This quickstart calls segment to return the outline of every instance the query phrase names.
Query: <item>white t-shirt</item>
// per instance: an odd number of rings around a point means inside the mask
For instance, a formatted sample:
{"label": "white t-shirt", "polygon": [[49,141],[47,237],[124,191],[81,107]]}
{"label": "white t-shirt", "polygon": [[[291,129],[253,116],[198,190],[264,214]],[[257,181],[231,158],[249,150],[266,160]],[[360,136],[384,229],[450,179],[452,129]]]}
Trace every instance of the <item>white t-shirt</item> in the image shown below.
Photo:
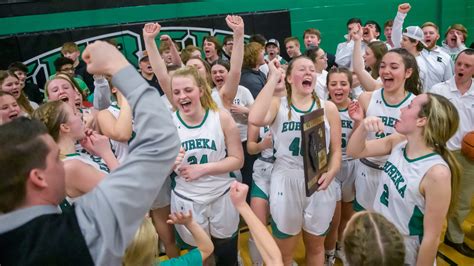
{"label": "white t-shirt", "polygon": [[[239,85],[237,91],[236,95],[234,99],[233,104],[247,107],[248,108],[254,103],[254,99],[250,91],[246,87]],[[231,114],[237,124],[238,129],[239,127],[240,138],[242,142],[247,140],[247,132],[248,114],[245,115],[232,113]],[[220,109],[224,109],[224,107],[218,91],[215,86],[212,90],[211,96],[216,103]]]}
{"label": "white t-shirt", "polygon": [[453,76],[453,70],[451,57],[440,49],[441,48],[437,47],[432,50],[423,49],[420,54],[420,55],[425,62],[427,70],[424,82],[425,91],[429,91],[435,84],[448,80]]}
{"label": "white t-shirt", "polygon": [[455,83],[455,79],[453,76],[452,78],[444,82],[434,85],[429,92],[438,94],[443,96],[450,100],[454,105],[456,107],[460,117],[460,121],[458,129],[454,135],[447,143],[448,149],[453,151],[461,149],[461,143],[464,136],[469,132],[474,130],[474,78],[472,78],[471,85],[468,91],[462,95],[457,88]]}
{"label": "white t-shirt", "polygon": [[324,69],[320,75],[318,72],[317,77],[317,81],[315,87],[315,91],[318,97],[323,100],[327,100],[329,95],[328,92],[326,83],[328,72],[325,70]]}

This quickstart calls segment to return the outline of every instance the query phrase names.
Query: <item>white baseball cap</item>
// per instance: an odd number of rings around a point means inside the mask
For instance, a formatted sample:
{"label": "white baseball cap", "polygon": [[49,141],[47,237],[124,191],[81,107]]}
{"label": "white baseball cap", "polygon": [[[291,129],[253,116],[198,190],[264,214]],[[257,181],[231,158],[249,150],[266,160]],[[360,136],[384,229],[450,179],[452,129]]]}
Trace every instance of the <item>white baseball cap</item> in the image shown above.
{"label": "white baseball cap", "polygon": [[418,41],[426,47],[428,47],[428,46],[424,41],[424,34],[421,28],[417,26],[409,26],[403,31],[402,35]]}

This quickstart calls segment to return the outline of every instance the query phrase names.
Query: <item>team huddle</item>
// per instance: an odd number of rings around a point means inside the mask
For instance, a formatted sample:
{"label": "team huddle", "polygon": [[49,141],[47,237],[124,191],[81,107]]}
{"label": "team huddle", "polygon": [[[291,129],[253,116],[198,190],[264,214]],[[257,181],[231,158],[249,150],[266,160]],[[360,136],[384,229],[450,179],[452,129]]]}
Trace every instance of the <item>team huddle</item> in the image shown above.
{"label": "team huddle", "polygon": [[[65,43],[61,51],[64,56],[55,61],[56,72],[44,85],[44,98],[33,84],[25,83],[27,68],[20,62],[12,63],[9,70],[0,71],[0,166],[5,171],[0,183],[0,265],[58,265],[62,264],[131,265],[157,265],[156,255],[161,248],[171,260],[159,262],[164,265],[241,265],[239,242],[240,215],[252,232],[247,244],[253,265],[295,265],[294,252],[301,236],[304,242],[306,265],[334,265],[336,258],[349,265],[434,265],[444,222],[449,220],[445,243],[467,256],[474,257],[474,252],[465,244],[461,225],[469,212],[474,186],[468,178],[474,175],[473,147],[460,148],[474,127],[474,50],[465,46],[467,29],[456,23],[448,29],[443,47],[438,47],[439,30],[434,23],[403,28],[403,21],[411,8],[409,4],[400,4],[395,19],[385,22],[386,42],[380,41],[381,28],[374,20],[363,24],[358,18],[348,19],[346,40],[338,45],[335,57],[321,49],[321,33],[314,27],[303,32],[305,51],[301,53],[298,37],[287,37],[284,43],[290,60],[281,58],[279,41],[254,34],[246,45],[244,37],[244,22],[240,16],[227,16],[225,21],[234,34],[225,38],[223,46],[214,36],[205,36],[202,48],[190,45],[182,49],[166,34],[159,37],[161,26],[157,23],[146,23],[143,29],[145,49],[139,56],[139,73],[133,68],[111,41],[89,44],[82,54],[74,43]],[[318,191],[306,197],[300,117],[323,108],[328,164],[327,170],[318,179]],[[190,251],[180,256],[183,248]]]}

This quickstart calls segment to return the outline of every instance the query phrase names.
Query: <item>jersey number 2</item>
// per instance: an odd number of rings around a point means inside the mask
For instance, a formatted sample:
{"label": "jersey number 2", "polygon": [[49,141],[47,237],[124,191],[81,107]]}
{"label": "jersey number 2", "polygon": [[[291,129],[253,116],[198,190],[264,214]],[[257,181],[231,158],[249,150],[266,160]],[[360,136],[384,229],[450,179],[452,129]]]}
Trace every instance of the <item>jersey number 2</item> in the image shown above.
{"label": "jersey number 2", "polygon": [[[196,156],[192,156],[188,157],[187,161],[190,165],[194,164],[198,164],[198,161]],[[201,158],[199,162],[199,164],[204,164],[208,163],[208,157],[205,153]]]}

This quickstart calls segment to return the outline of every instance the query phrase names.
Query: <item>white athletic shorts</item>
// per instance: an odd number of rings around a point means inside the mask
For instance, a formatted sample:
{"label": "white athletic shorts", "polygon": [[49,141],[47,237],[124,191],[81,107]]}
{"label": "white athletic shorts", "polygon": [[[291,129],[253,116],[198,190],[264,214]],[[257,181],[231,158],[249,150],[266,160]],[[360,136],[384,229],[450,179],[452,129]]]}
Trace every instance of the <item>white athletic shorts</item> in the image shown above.
{"label": "white athletic shorts", "polygon": [[374,168],[366,165],[358,160],[356,168],[355,190],[356,195],[354,205],[354,210],[357,211],[367,210],[368,211],[373,211],[373,206],[375,199],[378,187],[383,171]]}
{"label": "white athletic shorts", "polygon": [[[404,236],[405,250],[405,259],[404,264],[407,265],[416,265],[417,259],[418,254],[421,243],[420,237],[418,236]],[[436,264],[436,260],[434,264],[435,266]]]}
{"label": "white athletic shorts", "polygon": [[171,197],[171,178],[167,177],[164,182],[163,185],[160,190],[152,205],[151,210],[153,210],[165,207],[170,205]]}
{"label": "white athletic shorts", "polygon": [[251,198],[256,197],[264,199],[268,201],[269,197],[270,184],[271,174],[273,167],[273,163],[268,162],[258,159],[254,162],[253,169],[253,176],[252,174],[253,181],[251,191]]}
{"label": "white athletic shorts", "polygon": [[[196,203],[191,200],[182,198],[173,191],[171,193],[171,212],[185,212],[192,211],[193,219],[210,235],[215,238],[223,239],[235,236],[238,230],[239,220],[239,214],[233,205],[230,198],[230,193],[228,192],[214,200],[213,202],[205,204],[200,204]],[[175,228],[180,238],[187,244],[192,246],[196,246],[196,244],[191,233],[182,225],[175,225]]]}
{"label": "white athletic shorts", "polygon": [[270,193],[270,211],[273,219],[272,226],[272,233],[278,238],[284,238],[297,235],[302,229],[309,233],[317,236],[321,236],[326,234],[335,211],[337,194],[337,186],[336,182],[331,182],[330,186],[324,191],[317,191],[310,197],[306,197],[304,176],[303,169],[274,169],[272,173],[272,179]]}
{"label": "white athletic shorts", "polygon": [[355,183],[356,165],[357,160],[343,160],[341,164],[341,168],[339,172],[336,176],[334,180],[339,186],[340,193],[338,197],[338,201],[341,200],[344,202],[350,202],[354,200],[355,196],[355,188],[354,181]]}

